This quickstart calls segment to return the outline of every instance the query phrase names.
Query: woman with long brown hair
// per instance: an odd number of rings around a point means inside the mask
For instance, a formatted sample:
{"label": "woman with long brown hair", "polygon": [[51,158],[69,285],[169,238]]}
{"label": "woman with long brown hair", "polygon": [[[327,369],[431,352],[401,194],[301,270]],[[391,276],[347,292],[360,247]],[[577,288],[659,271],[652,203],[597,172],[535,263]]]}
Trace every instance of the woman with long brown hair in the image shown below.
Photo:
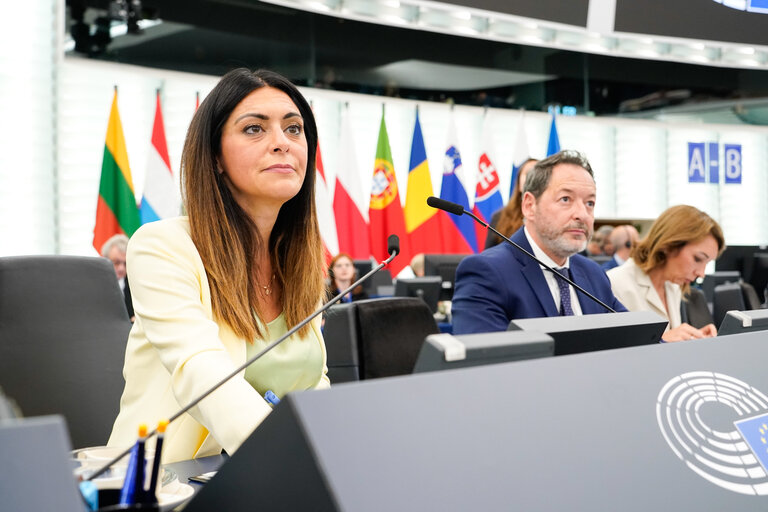
{"label": "woman with long brown hair", "polygon": [[725,248],[724,236],[718,223],[704,212],[690,205],[679,205],[668,208],[656,220],[645,237],[633,247],[629,259],[621,265],[607,272],[613,292],[629,311],[654,311],[669,320],[668,330],[661,336],[664,341],[676,341],[715,336],[717,332],[713,323],[699,329],[681,321],[681,305],[683,295],[689,291],[691,282],[705,274],[706,264],[719,256]]}
{"label": "woman with long brown hair", "polygon": [[[316,309],[324,294],[322,249],[314,203],[317,130],[309,104],[289,81],[274,72],[237,69],[226,74],[201,104],[190,125],[183,150],[181,178],[187,216],[150,223],[138,230],[129,244],[127,257],[136,319],[127,344],[124,372],[126,383],[109,445],[130,446],[140,422],[153,424],[172,415]],[[280,398],[287,392],[328,386],[325,349],[318,318],[246,369],[167,428],[162,459],[167,462],[235,450],[272,409],[262,396],[270,389]]]}

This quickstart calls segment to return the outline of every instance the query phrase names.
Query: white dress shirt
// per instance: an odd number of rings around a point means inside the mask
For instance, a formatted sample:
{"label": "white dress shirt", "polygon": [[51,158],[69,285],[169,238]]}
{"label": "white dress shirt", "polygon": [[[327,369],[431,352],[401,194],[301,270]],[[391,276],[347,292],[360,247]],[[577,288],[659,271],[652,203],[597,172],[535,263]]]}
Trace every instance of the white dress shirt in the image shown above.
{"label": "white dress shirt", "polygon": [[[530,235],[526,227],[524,227],[524,233],[532,249],[533,254],[540,260],[551,267],[556,269],[561,268],[569,268],[570,258],[567,258],[564,265],[559,265],[550,258],[536,243]],[[561,303],[560,293],[557,278],[549,271],[540,265],[546,281],[551,293],[558,311],[560,311]],[[577,292],[573,287],[569,285],[571,300],[571,305],[574,315],[582,315],[583,313],[578,299]]]}

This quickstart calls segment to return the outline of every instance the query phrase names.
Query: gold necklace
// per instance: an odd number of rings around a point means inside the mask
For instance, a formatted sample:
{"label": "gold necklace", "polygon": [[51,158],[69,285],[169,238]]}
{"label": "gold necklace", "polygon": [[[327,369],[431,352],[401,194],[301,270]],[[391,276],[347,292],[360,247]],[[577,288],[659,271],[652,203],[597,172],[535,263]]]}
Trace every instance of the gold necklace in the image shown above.
{"label": "gold necklace", "polygon": [[274,282],[275,274],[273,273],[267,285],[264,285],[258,284],[259,287],[263,289],[263,293],[266,297],[267,296],[271,295],[273,282]]}

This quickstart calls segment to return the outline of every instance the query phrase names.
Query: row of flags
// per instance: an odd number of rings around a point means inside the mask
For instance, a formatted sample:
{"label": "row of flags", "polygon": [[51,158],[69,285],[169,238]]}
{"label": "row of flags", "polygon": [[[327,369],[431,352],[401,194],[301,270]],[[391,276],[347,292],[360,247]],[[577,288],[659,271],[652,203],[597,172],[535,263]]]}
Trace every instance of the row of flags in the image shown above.
{"label": "row of flags", "polygon": [[180,199],[174,180],[167,147],[159,91],[156,98],[156,107],[147,165],[144,190],[141,202],[137,206],[124,136],[117,103],[117,86],[115,89],[108,124],[101,174],[93,242],[94,249],[99,252],[106,241],[115,234],[124,234],[130,237],[142,224],[165,218],[180,215]]}
{"label": "row of flags", "polygon": [[[352,129],[348,111],[342,117],[339,160],[335,175],[334,192],[332,202],[319,144],[317,152],[316,206],[326,261],[339,252],[345,252],[355,259],[386,259],[388,235],[395,234],[400,238],[400,255],[389,266],[394,276],[408,265],[413,255],[420,253],[473,253],[483,249],[486,232],[468,216],[455,216],[428,206],[425,200],[434,193],[419,115],[417,108],[412,140],[405,206],[402,207],[383,110],[380,124],[368,204],[354,192],[362,190]],[[159,90],[156,99],[156,107],[142,200],[137,206],[117,102],[117,88],[115,88],[106,137],[93,242],[97,252],[113,234],[123,233],[130,237],[141,224],[178,215],[180,211],[180,201],[168,155]],[[476,183],[474,202],[471,208],[465,184],[464,167],[453,118],[449,123],[446,149],[444,156],[440,198],[459,204],[489,223],[493,214],[503,206],[499,173],[494,161],[490,123],[487,114],[483,122],[481,155],[475,163]],[[522,115],[513,153],[511,196],[519,168],[530,156],[524,129],[524,119]],[[555,118],[553,113],[547,156],[560,150]]]}
{"label": "row of flags", "polygon": [[[351,191],[360,189],[357,177],[361,174],[355,168],[356,157],[347,113],[342,120],[341,147],[345,149],[337,171],[333,206],[318,201],[317,210],[332,207],[337,237],[333,239],[329,229],[322,233],[326,247],[335,247],[356,259],[366,259],[371,256],[379,261],[387,257],[387,238],[391,233],[400,237],[400,255],[390,265],[390,271],[395,275],[408,265],[413,256],[420,253],[471,253],[481,251],[485,243],[486,231],[468,216],[455,216],[428,206],[425,200],[434,193],[419,115],[417,108],[412,138],[405,207],[402,206],[383,111],[381,118],[366,220],[365,207],[354,200]],[[491,127],[487,115],[484,120],[481,139],[484,145],[476,165],[477,180],[472,212],[487,222],[491,220],[493,213],[503,207],[499,173],[494,163],[494,150],[491,144]],[[452,118],[448,128],[448,139],[444,157],[440,198],[463,205],[465,210],[471,210],[464,177],[464,167]],[[522,115],[513,157],[512,194],[518,169],[530,156],[524,129],[524,120]],[[555,118],[553,113],[547,152],[548,156],[560,150]],[[318,198],[328,195],[317,194]]]}

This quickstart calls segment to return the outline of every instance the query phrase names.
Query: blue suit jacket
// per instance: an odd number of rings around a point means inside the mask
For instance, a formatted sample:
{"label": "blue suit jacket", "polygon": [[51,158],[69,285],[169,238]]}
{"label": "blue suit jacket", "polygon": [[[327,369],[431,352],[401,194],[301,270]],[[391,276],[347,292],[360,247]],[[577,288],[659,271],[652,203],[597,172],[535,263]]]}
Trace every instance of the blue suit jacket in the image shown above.
{"label": "blue suit jacket", "polygon": [[612,258],[601,265],[601,268],[605,271],[618,267],[619,265],[614,255]]}
{"label": "blue suit jacket", "polygon": [[[505,331],[510,321],[514,319],[555,316],[559,313],[541,268],[536,262],[506,242],[502,243],[481,253],[463,258],[457,269],[455,287],[452,305],[453,333],[458,334]],[[612,293],[609,279],[599,265],[578,254],[570,257],[570,266],[572,280],[602,301],[617,311],[627,311]],[[608,311],[577,290],[580,306],[584,314],[606,313]],[[530,245],[521,227],[510,239],[532,253]]]}

